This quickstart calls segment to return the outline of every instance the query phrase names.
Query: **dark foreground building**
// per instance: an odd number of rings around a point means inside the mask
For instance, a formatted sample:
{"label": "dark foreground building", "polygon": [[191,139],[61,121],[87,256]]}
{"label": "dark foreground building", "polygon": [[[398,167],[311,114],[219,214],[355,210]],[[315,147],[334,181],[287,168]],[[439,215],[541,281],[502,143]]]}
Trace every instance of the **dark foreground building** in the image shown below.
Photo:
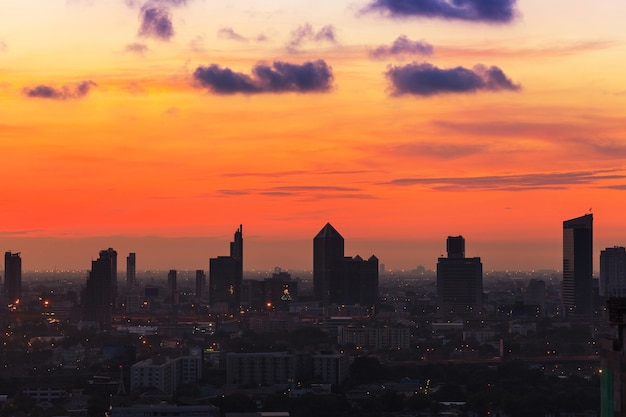
{"label": "dark foreground building", "polygon": [[353,258],[344,256],[344,239],[334,228],[331,224],[327,223],[315,237],[313,241],[313,278],[315,299],[321,301],[323,305],[351,305],[358,304],[363,306],[372,307],[376,305],[378,301],[379,261],[374,255],[366,260],[357,255]]}
{"label": "dark foreground building", "polygon": [[19,253],[5,252],[4,267],[5,265],[4,285],[2,294],[6,304],[13,304],[20,301],[21,295],[22,269],[22,261]]}
{"label": "dark foreground building", "polygon": [[447,241],[447,258],[442,257],[438,259],[437,268],[437,302],[439,315],[468,316],[479,314],[482,310],[482,302],[483,280],[481,257],[465,258],[465,239],[461,236],[448,236]]}
{"label": "dark foreground building", "polygon": [[241,295],[243,276],[243,248],[242,225],[240,225],[239,229],[235,232],[233,242],[230,243],[230,256],[219,256],[216,258],[211,258],[209,264],[209,302],[212,307],[229,313],[235,313],[239,311],[241,303]]}
{"label": "dark foreground building", "polygon": [[563,222],[563,265],[562,300],[564,315],[570,317],[581,317],[590,316],[593,311],[593,259],[593,232],[593,214],[586,215]]}
{"label": "dark foreground building", "polygon": [[113,288],[112,284],[113,270],[112,258],[101,251],[100,257],[92,262],[91,270],[88,277],[81,301],[83,308],[83,317],[85,321],[93,323],[102,329],[111,329],[113,309]]}

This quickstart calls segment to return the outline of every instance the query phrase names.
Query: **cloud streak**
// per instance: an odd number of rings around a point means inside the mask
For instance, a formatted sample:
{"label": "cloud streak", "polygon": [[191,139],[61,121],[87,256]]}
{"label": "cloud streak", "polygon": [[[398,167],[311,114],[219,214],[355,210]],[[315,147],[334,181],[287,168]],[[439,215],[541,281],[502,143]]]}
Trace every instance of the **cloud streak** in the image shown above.
{"label": "cloud streak", "polygon": [[488,67],[477,64],[472,70],[463,67],[447,68],[438,68],[429,63],[414,63],[401,66],[390,66],[385,74],[392,86],[394,95],[401,95],[405,94],[427,96],[450,93],[473,93],[481,90],[494,92],[503,90],[516,91],[520,89],[520,85],[515,83],[505,75],[501,69],[495,66]]}
{"label": "cloud streak", "polygon": [[149,50],[148,46],[144,44],[138,43],[131,43],[127,45],[126,46],[124,50],[124,51],[128,53],[138,54],[136,55],[144,56]]}
{"label": "cloud streak", "polygon": [[276,61],[269,65],[261,63],[254,67],[251,75],[233,71],[228,68],[222,68],[216,64],[198,67],[194,72],[193,77],[199,86],[208,88],[218,94],[233,94],[240,93],[247,94],[270,93],[299,92],[300,93],[325,92],[331,89],[333,78],[332,69],[322,60],[306,62],[302,64],[293,64],[281,61]]}
{"label": "cloud streak", "polygon": [[40,98],[56,100],[78,99],[86,96],[93,87],[97,86],[97,84],[89,79],[72,86],[66,85],[60,87],[56,87],[48,85],[38,85],[34,87],[24,87],[23,92],[27,97],[34,98]]}
{"label": "cloud streak", "polygon": [[522,191],[546,189],[566,189],[570,186],[577,185],[593,185],[602,180],[625,179],[626,175],[620,174],[614,174],[615,170],[599,170],[595,171],[560,172],[513,175],[502,175],[467,177],[424,177],[400,178],[389,181],[384,185],[406,186],[423,185],[439,191]]}
{"label": "cloud streak", "polygon": [[259,195],[274,197],[295,197],[314,200],[321,199],[375,199],[376,197],[370,194],[364,193],[362,189],[354,187],[306,185],[297,185],[295,186],[283,186],[271,187],[260,189],[239,190],[227,189],[217,190],[218,194],[226,196]]}
{"label": "cloud streak", "polygon": [[218,37],[231,40],[242,42],[248,42],[248,38],[245,37],[236,32],[233,28],[229,27],[223,27],[225,28],[220,28],[218,31]]}
{"label": "cloud streak", "polygon": [[517,14],[516,7],[516,0],[392,0],[374,0],[367,6],[366,11],[373,11],[380,12],[394,18],[418,17],[493,23],[507,23],[513,21]]}
{"label": "cloud streak", "polygon": [[371,51],[370,52],[370,58],[378,59],[396,55],[433,55],[433,46],[423,41],[411,41],[406,35],[401,35],[393,42],[391,46],[382,45]]}

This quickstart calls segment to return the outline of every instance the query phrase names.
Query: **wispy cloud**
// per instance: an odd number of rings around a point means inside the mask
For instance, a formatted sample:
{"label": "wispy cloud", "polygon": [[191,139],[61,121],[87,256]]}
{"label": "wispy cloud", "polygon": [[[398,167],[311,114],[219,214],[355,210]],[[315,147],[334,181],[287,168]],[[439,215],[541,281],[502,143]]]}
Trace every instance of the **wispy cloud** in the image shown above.
{"label": "wispy cloud", "polygon": [[90,80],[86,80],[72,86],[66,85],[60,87],[56,87],[49,85],[38,85],[34,87],[24,87],[23,92],[27,97],[34,98],[41,98],[57,100],[76,99],[81,98],[87,95],[93,87],[97,85],[96,83]]}
{"label": "wispy cloud", "polygon": [[482,153],[487,149],[487,145],[475,144],[469,144],[449,143],[443,142],[427,142],[403,143],[390,146],[385,146],[383,152],[387,152],[399,157],[413,157],[418,156],[441,159],[456,159]]}
{"label": "wispy cloud", "polygon": [[281,186],[244,190],[226,189],[218,190],[218,194],[229,196],[244,195],[261,195],[275,197],[289,197],[309,200],[324,199],[375,199],[376,197],[363,191],[362,189],[355,187],[316,185],[303,185],[301,186]]}
{"label": "wispy cloud", "polygon": [[131,44],[127,44],[124,50],[125,52],[135,54],[142,56],[144,56],[149,50],[148,46],[144,44],[140,43],[129,43]]}
{"label": "wispy cloud", "polygon": [[212,91],[219,94],[229,94],[242,93],[246,94],[296,92],[302,93],[323,92],[330,90],[333,78],[332,69],[322,60],[306,62],[302,64],[293,64],[281,61],[276,61],[270,65],[264,64],[257,64],[252,71],[252,75],[236,72],[228,68],[222,68],[215,64],[206,67],[200,66],[194,72],[193,76],[199,86],[208,88]]}
{"label": "wispy cloud", "polygon": [[358,170],[349,170],[343,171],[329,170],[293,170],[291,171],[256,172],[236,172],[223,174],[224,177],[286,177],[304,175],[309,175],[313,174],[318,175],[357,175],[371,172],[372,171]]}
{"label": "wispy cloud", "polygon": [[509,23],[517,16],[516,0],[456,0],[452,1],[446,0],[374,0],[367,6],[366,11],[376,11],[395,18],[418,17],[493,23]]}
{"label": "wispy cloud", "polygon": [[382,45],[369,52],[371,57],[377,59],[398,55],[432,55],[433,51],[433,46],[423,41],[412,41],[405,35],[400,35],[390,46]]}
{"label": "wispy cloud", "polygon": [[437,190],[448,191],[489,191],[493,190],[506,191],[523,191],[543,189],[565,189],[575,185],[597,185],[601,181],[607,180],[624,179],[626,175],[619,173],[615,170],[597,170],[591,171],[556,172],[543,173],[499,175],[467,177],[422,177],[400,178],[389,181],[385,185],[406,186],[423,185]]}
{"label": "wispy cloud", "polygon": [[401,95],[406,94],[428,96],[450,93],[473,93],[480,90],[491,91],[499,91],[503,90],[516,91],[520,89],[520,85],[515,83],[505,75],[501,69],[495,66],[488,67],[477,64],[472,70],[463,67],[447,68],[438,68],[429,63],[413,63],[402,66],[390,66],[385,74],[391,83],[394,95]]}
{"label": "wispy cloud", "polygon": [[242,35],[236,32],[233,28],[229,27],[223,27],[218,30],[218,37],[231,40],[242,42],[247,42],[250,40],[249,39]]}
{"label": "wispy cloud", "polygon": [[311,24],[307,23],[298,27],[291,32],[289,40],[287,44],[287,50],[294,52],[307,43],[320,43],[324,42],[333,44],[337,44],[337,37],[335,28],[331,25],[324,26],[316,31]]}

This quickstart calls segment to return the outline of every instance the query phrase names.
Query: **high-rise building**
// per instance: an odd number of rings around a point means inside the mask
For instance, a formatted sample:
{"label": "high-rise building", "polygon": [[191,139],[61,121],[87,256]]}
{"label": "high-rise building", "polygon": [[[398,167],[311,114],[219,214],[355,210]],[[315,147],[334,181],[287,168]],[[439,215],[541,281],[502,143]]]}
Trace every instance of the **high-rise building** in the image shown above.
{"label": "high-rise building", "polygon": [[111,295],[112,299],[111,299],[114,310],[115,308],[115,301],[117,296],[118,290],[117,291],[118,286],[117,277],[117,253],[113,248],[109,248],[105,250],[101,250],[99,254],[101,258],[109,258],[111,261],[111,288],[112,286]]}
{"label": "high-rise building", "polygon": [[113,305],[112,286],[111,281],[113,276],[112,271],[113,266],[111,258],[101,251],[99,259],[92,261],[92,265],[83,294],[82,301],[84,317],[84,321],[96,323],[102,329],[110,329],[112,322]]}
{"label": "high-rise building", "polygon": [[480,257],[465,258],[465,239],[461,236],[450,236],[447,240],[448,258],[438,258],[437,269],[437,303],[440,315],[457,315],[462,316],[479,314],[482,310],[482,294],[483,284],[482,264]]}
{"label": "high-rise building", "polygon": [[131,291],[135,289],[136,281],[136,253],[129,253],[126,259],[127,260],[126,277],[126,284],[127,288]]}
{"label": "high-rise building", "polygon": [[3,295],[4,301],[8,304],[13,304],[21,298],[22,265],[20,253],[13,253],[9,252],[5,252],[4,266],[5,278],[3,290]]}
{"label": "high-rise building", "polygon": [[375,306],[378,302],[379,263],[377,257],[373,255],[366,261],[357,254],[354,258],[350,257],[344,257],[342,264],[342,274],[341,278],[342,286],[339,293],[335,296],[335,303],[348,305],[357,304],[364,306],[371,307]]}
{"label": "high-rise building", "polygon": [[344,257],[344,239],[328,222],[315,237],[313,241],[313,259],[314,295],[316,300],[321,301],[323,305],[340,304],[358,304],[369,307],[376,305],[378,300],[379,263],[377,257],[371,256],[367,261],[358,256],[353,257]]}
{"label": "high-rise building", "polygon": [[173,307],[178,305],[178,295],[177,278],[177,270],[169,270],[167,279],[169,294],[171,298],[171,303]]}
{"label": "high-rise building", "polygon": [[586,215],[563,222],[563,265],[562,298],[563,309],[566,316],[590,316],[593,310],[592,299],[593,281],[593,235],[592,231],[593,219],[593,214]]}
{"label": "high-rise building", "polygon": [[315,299],[321,301],[323,305],[328,305],[334,302],[334,296],[338,293],[341,288],[341,268],[344,257],[344,239],[333,227],[330,223],[327,223],[314,238],[313,245],[313,279],[314,295]]}
{"label": "high-rise building", "polygon": [[196,298],[203,298],[204,296],[206,285],[206,275],[204,271],[205,270],[196,270],[195,287],[195,294]]}
{"label": "high-rise building", "polygon": [[607,306],[609,322],[615,331],[612,337],[601,341],[600,362],[601,366],[600,383],[600,389],[601,411],[600,416],[605,417],[620,417],[626,415],[626,298],[620,297],[607,298]]}
{"label": "high-rise building", "polygon": [[600,296],[610,298],[626,298],[626,248],[616,246],[611,248],[607,248],[600,253]]}
{"label": "high-rise building", "polygon": [[216,258],[211,258],[209,264],[209,302],[212,307],[232,313],[238,312],[241,304],[241,292],[243,277],[243,248],[242,225],[239,228],[235,233],[233,242],[230,243],[230,256],[219,256]]}

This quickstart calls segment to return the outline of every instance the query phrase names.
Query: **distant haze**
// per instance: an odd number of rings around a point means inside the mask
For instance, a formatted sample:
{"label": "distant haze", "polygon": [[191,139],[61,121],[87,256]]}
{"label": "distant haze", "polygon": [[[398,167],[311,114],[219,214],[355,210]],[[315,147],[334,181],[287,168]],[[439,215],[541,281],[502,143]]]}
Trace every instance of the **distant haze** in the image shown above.
{"label": "distant haze", "polygon": [[[188,270],[199,269],[207,270],[209,258],[228,254],[230,237],[134,237],[112,236],[108,237],[74,238],[49,238],[41,237],[0,239],[1,248],[6,251],[21,252],[24,270],[90,270],[92,259],[96,259],[100,250],[112,247],[118,252],[118,270],[125,270],[125,259],[129,252],[137,252],[137,270],[159,269],[163,270],[172,269]],[[538,241],[480,241],[466,235],[466,257],[481,256],[485,270],[514,270],[561,269],[561,239]],[[368,257],[375,254],[387,269],[415,269],[419,264],[431,270],[435,268],[438,256],[445,255],[445,236],[438,240],[389,240],[351,239],[345,237],[346,256]],[[271,270],[277,266],[286,269],[312,269],[312,239],[288,240],[275,240],[258,237],[248,237],[244,236],[244,270]],[[620,243],[603,243],[595,242],[594,268],[598,268],[599,251],[608,246],[613,246]]]}

